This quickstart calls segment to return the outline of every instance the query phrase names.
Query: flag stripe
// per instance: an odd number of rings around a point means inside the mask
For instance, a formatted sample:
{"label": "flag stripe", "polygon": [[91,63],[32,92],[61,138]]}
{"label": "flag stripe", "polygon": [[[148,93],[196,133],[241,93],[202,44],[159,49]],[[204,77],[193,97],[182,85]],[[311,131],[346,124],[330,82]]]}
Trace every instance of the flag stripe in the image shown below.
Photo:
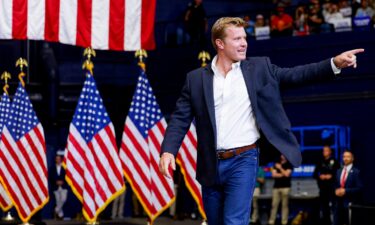
{"label": "flag stripe", "polygon": [[[30,202],[29,209],[34,207],[36,201],[38,205],[42,202],[40,198],[36,198],[35,194],[39,193],[35,188],[38,186],[36,181],[35,183],[35,178],[34,174],[28,173],[31,169],[24,157],[26,153],[19,141],[16,143],[12,142],[12,139],[9,134],[5,132],[3,136],[2,142],[3,141],[6,148],[3,149],[4,155],[11,163],[16,172],[14,174],[19,177],[22,185],[26,185],[24,192],[28,194],[29,204]],[[21,154],[18,154],[14,151],[18,149]]]}
{"label": "flag stripe", "polygon": [[[174,195],[173,190],[169,185],[165,178],[160,174],[157,174],[157,177],[160,178],[161,184],[162,182],[163,187],[165,187],[165,190],[168,194],[171,199]],[[156,139],[154,135],[154,132],[151,131],[149,134],[149,136],[155,146],[155,151],[156,149],[160,149],[160,142],[157,140]],[[158,161],[157,161],[154,159],[151,160],[151,165],[155,171],[158,171]]]}
{"label": "flag stripe", "polygon": [[142,4],[141,23],[141,46],[145,49],[154,49],[155,47],[154,34],[154,20],[155,16],[156,0],[142,0]]}
{"label": "flag stripe", "polygon": [[[45,26],[45,39],[48,41],[52,41],[57,42],[59,39],[59,27],[60,7],[60,1],[62,0],[46,0],[46,5]],[[65,1],[67,0],[63,0],[61,1]]]}
{"label": "flag stripe", "polygon": [[[23,205],[25,205],[24,199],[25,201],[25,199],[18,195],[22,192],[20,191],[18,187],[19,187],[16,183],[13,176],[11,174],[10,175],[8,170],[0,170],[0,174],[2,181],[3,182],[7,184],[15,184],[15,185],[11,186],[3,185],[8,188],[7,189],[13,200],[16,206]],[[27,217],[27,214],[24,207],[19,207],[17,210],[21,213],[22,217]],[[4,162],[0,156],[0,167],[4,168],[6,166]],[[1,156],[3,154],[1,153],[0,153]]]}
{"label": "flag stripe", "polygon": [[[116,168],[112,167],[112,169],[118,181],[122,183],[123,181],[122,170],[122,165],[119,157],[117,152],[116,152],[112,154],[108,151],[107,154],[107,156],[110,161],[110,165],[115,166],[116,164]],[[109,127],[108,125],[105,129],[107,135],[103,137],[107,137],[110,139],[107,141],[104,142],[106,143],[111,142],[112,146],[116,149],[117,147],[115,134],[113,124],[111,123]],[[118,170],[118,166],[119,168],[120,166],[121,170]]]}
{"label": "flag stripe", "polygon": [[3,12],[1,13],[0,14],[0,38],[3,39],[11,39],[12,37],[12,28],[13,8],[13,1],[0,1],[0,12]]}
{"label": "flag stripe", "polygon": [[134,145],[136,152],[132,153],[132,152],[129,153],[134,154],[139,154],[140,157],[137,158],[138,162],[142,159],[144,163],[146,169],[148,167],[146,166],[150,164],[150,161],[149,156],[146,155],[146,153],[142,147],[141,148],[140,141],[142,141],[143,140],[137,141],[140,139],[137,139],[132,131],[131,131],[127,128],[126,127],[124,131],[126,135],[132,143]]}
{"label": "flag stripe", "polygon": [[154,214],[157,212],[156,208],[152,205],[150,204],[149,197],[146,197],[144,191],[142,191],[143,186],[142,188],[141,182],[139,182],[134,173],[131,169],[135,168],[134,167],[134,165],[130,160],[125,167],[125,164],[124,167],[124,171],[125,175],[128,179],[129,182],[132,186],[133,191],[137,193],[138,197],[145,209],[146,210],[150,212],[148,213]]}
{"label": "flag stripe", "polygon": [[[105,168],[102,163],[101,160],[103,161],[107,159],[106,158],[100,159],[102,160],[99,159],[97,154],[94,153],[96,152],[94,149],[96,145],[91,144],[94,142],[90,142],[92,143],[89,143],[89,148],[91,151],[90,157],[94,158],[90,160],[89,158],[90,162],[94,163],[97,170],[93,171],[95,173],[95,177],[98,181],[99,184],[104,186],[104,190],[101,190],[103,186],[99,186],[96,188],[100,189],[99,193],[101,196],[103,200],[107,198],[108,193],[106,193],[105,189],[109,189],[109,192],[115,192],[115,189],[112,183],[109,183],[110,179],[108,175],[109,171],[108,172],[109,168]],[[100,145],[97,147],[101,148],[102,147],[99,143],[97,139],[101,139],[96,137],[99,135],[97,134],[94,138],[93,140],[97,140],[95,144],[99,144]]]}
{"label": "flag stripe", "polygon": [[[96,145],[95,143],[94,146],[98,145],[103,151],[99,152],[100,155],[95,155],[97,161],[103,169],[102,168],[103,176],[110,185],[109,187],[111,191],[111,192],[115,192],[116,187],[115,189],[114,185],[119,183],[113,183],[109,181],[112,180],[108,177],[115,177],[117,180],[117,182],[121,182],[122,178],[121,175],[117,169],[119,165],[119,163],[115,163],[111,155],[109,150],[106,146],[108,145],[108,142],[105,142],[102,137],[105,137],[105,135],[102,136],[96,135],[94,140],[96,141]],[[104,164],[106,165],[102,165],[102,163]],[[101,131],[104,133],[106,132]]]}
{"label": "flag stripe", "polygon": [[13,0],[13,12],[12,19],[13,17],[12,26],[13,30],[12,31],[12,35],[14,39],[26,39],[27,29],[27,0]]}
{"label": "flag stripe", "polygon": [[[38,173],[35,168],[34,164],[40,164],[34,158],[34,160],[29,157],[30,152],[29,149],[25,149],[30,147],[28,145],[27,140],[26,140],[22,138],[19,142],[16,143],[22,154],[23,155],[19,157],[21,161],[22,165],[24,165],[25,169],[25,174],[27,172],[26,171],[30,171],[28,178],[28,181],[33,183],[33,187],[31,188],[35,188],[39,189],[33,193],[38,194],[39,198],[37,199],[38,203],[38,204],[42,203],[42,200],[48,193],[47,187],[44,187],[43,183],[45,183],[41,180],[41,176],[44,172],[42,170],[42,173]],[[38,176],[34,176],[38,174],[40,175]],[[26,143],[21,143],[24,142]],[[36,153],[31,153],[34,154]]]}
{"label": "flag stripe", "polygon": [[180,165],[181,171],[184,176],[185,183],[188,189],[191,193],[198,206],[198,208],[203,218],[206,219],[206,215],[204,211],[201,189],[200,185],[195,178],[196,176],[196,171],[197,149],[197,145],[196,132],[194,124],[191,124],[190,128],[185,137],[182,143],[181,147],[177,156],[176,162]]}
{"label": "flag stripe", "polygon": [[60,3],[59,24],[59,38],[60,42],[67,44],[75,45],[76,43],[77,31],[78,24],[77,26],[78,4],[78,0],[61,0]]}
{"label": "flag stripe", "polygon": [[[26,203],[21,205],[23,205],[29,209],[32,208],[32,204],[30,199],[29,199],[31,191],[26,191],[27,188],[28,190],[30,184],[26,184],[24,177],[20,176],[16,175],[21,171],[18,170],[23,170],[16,163],[14,157],[16,156],[12,155],[11,150],[9,151],[10,146],[7,139],[6,135],[3,133],[2,140],[3,143],[5,148],[2,148],[0,152],[0,158],[3,159],[9,159],[7,160],[2,160],[4,164],[5,167],[10,175],[13,179],[15,183],[13,183],[19,187],[19,192],[16,194],[21,194],[25,202]],[[25,176],[22,172],[21,172],[23,176]]]}
{"label": "flag stripe", "polygon": [[142,2],[139,0],[126,0],[125,3],[125,24],[124,39],[125,50],[130,51],[132,51],[137,50],[141,48],[141,40],[140,42],[141,34],[141,26],[139,21],[141,20],[141,8]]}
{"label": "flag stripe", "polygon": [[[38,157],[38,161],[43,167],[42,169],[46,178],[48,177],[47,164],[46,157],[45,159],[46,152],[45,141],[43,131],[43,127],[42,129],[41,125],[40,123],[37,127],[37,129],[34,128],[32,133],[31,131],[27,136],[29,136],[34,144],[35,149],[34,152],[37,152],[36,157]],[[37,146],[42,146],[42,148],[37,148],[36,149]]]}
{"label": "flag stripe", "polygon": [[124,48],[124,40],[125,18],[125,0],[111,0],[110,3],[110,12],[109,33],[109,48],[115,50],[123,50]]}
{"label": "flag stripe", "polygon": [[[42,140],[40,141],[30,137],[36,132],[33,132],[33,130],[39,130],[36,126],[32,131],[26,134],[25,138],[21,139],[20,144],[22,143],[22,147],[25,149],[29,149],[25,152],[26,154],[26,159],[30,167],[33,167],[34,170],[37,169],[37,172],[32,170],[33,174],[39,174],[44,176],[37,176],[39,181],[38,182],[41,186],[42,187],[43,187],[43,183],[40,179],[44,178],[45,182],[48,176],[47,171],[47,167],[43,159],[43,152],[45,156],[44,149],[42,148],[37,148],[39,142],[44,142],[44,138],[40,139]],[[44,194],[47,195],[48,193],[47,188],[45,187],[42,189]],[[34,153],[30,155],[30,150]],[[33,158],[29,157],[33,155]]]}
{"label": "flag stripe", "polygon": [[110,0],[92,0],[92,40],[92,47],[96,49],[108,49],[109,37],[109,26]]}
{"label": "flag stripe", "polygon": [[47,0],[28,0],[28,4],[27,31],[27,38],[37,40],[43,40],[44,38],[45,22],[45,13],[46,15],[45,8],[45,1]]}
{"label": "flag stripe", "polygon": [[91,45],[92,24],[92,0],[80,0],[78,1],[77,20],[77,30],[76,45],[84,47],[90,47]]}

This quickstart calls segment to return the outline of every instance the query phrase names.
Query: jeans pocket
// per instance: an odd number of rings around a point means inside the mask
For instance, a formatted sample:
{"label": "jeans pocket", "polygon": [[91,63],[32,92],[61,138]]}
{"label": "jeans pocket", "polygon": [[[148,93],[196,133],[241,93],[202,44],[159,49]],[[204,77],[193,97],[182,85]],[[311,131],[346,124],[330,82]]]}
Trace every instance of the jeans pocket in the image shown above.
{"label": "jeans pocket", "polygon": [[237,157],[242,158],[253,158],[251,159],[257,160],[258,158],[258,149],[251,149],[249,150],[244,152],[238,155],[237,156]]}

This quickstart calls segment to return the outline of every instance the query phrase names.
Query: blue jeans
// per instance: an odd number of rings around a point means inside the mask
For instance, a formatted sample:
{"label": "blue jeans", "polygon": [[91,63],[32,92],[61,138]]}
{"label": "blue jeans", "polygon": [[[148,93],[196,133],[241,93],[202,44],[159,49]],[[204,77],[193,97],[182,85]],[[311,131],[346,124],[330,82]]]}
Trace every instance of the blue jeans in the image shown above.
{"label": "blue jeans", "polygon": [[218,160],[218,172],[215,185],[211,186],[202,186],[203,203],[209,225],[248,225],[250,216],[251,202],[255,186],[258,166],[258,149],[253,149],[228,159],[222,160]]}

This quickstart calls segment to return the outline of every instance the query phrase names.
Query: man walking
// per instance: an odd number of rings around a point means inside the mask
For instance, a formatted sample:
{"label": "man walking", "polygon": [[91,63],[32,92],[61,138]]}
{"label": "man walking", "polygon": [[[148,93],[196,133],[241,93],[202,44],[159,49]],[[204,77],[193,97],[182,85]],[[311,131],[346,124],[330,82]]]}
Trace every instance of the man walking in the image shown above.
{"label": "man walking", "polygon": [[247,44],[245,28],[246,24],[241,18],[233,18],[225,17],[216,21],[212,28],[212,41],[217,53],[210,65],[193,71],[188,74],[180,97],[177,102],[175,110],[169,122],[162,145],[162,153],[159,166],[162,173],[170,178],[169,168],[175,169],[175,158],[182,141],[190,126],[191,122],[195,117],[197,132],[198,144],[197,167],[197,179],[202,186],[202,192],[205,211],[210,225],[245,225],[249,223],[250,206],[254,188],[258,165],[258,140],[262,139],[269,142],[285,156],[289,162],[296,166],[300,165],[301,157],[298,144],[290,129],[290,123],[282,106],[279,88],[280,83],[301,83],[314,80],[335,78],[335,73],[340,73],[340,68],[352,66],[356,67],[356,54],[364,50],[358,49],[345,52],[333,58],[316,63],[290,68],[280,68],[270,63],[269,57],[255,57],[246,59]]}

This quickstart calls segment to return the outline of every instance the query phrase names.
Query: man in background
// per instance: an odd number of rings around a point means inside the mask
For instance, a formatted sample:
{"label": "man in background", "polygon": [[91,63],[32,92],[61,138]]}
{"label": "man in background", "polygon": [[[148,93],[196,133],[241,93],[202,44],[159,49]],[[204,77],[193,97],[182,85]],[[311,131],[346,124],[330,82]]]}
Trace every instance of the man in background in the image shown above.
{"label": "man in background", "polygon": [[57,219],[63,219],[64,215],[63,207],[67,199],[68,192],[65,180],[65,170],[62,166],[63,156],[64,156],[64,152],[63,150],[59,150],[56,154],[55,159],[55,165],[50,168],[50,180],[54,198],[55,199],[54,216]]}
{"label": "man in background", "polygon": [[262,167],[259,167],[258,169],[256,183],[253,195],[253,200],[252,204],[253,206],[253,210],[251,218],[251,224],[260,224],[259,217],[259,208],[258,199],[261,193],[261,187],[264,185],[265,181],[265,173]]}
{"label": "man in background", "polygon": [[328,144],[323,147],[323,156],[321,160],[317,163],[314,171],[313,176],[316,180],[319,188],[319,192],[321,216],[321,221],[323,225],[331,225],[331,207],[333,206],[335,194],[335,187],[334,187],[336,176],[337,171],[340,167],[339,163],[332,155],[332,150]]}
{"label": "man in background", "polygon": [[274,180],[274,185],[272,193],[272,207],[268,224],[270,225],[274,225],[276,220],[277,213],[280,202],[281,202],[281,224],[284,225],[288,224],[289,210],[289,197],[291,189],[291,175],[293,170],[293,166],[288,162],[284,155],[281,155],[279,161],[275,163],[274,167],[272,169],[272,176]]}
{"label": "man in background", "polygon": [[360,200],[360,193],[362,188],[362,184],[359,173],[360,173],[359,169],[358,169],[353,166],[354,156],[352,152],[348,150],[345,150],[342,156],[343,163],[343,167],[337,171],[336,178],[336,187],[335,191],[336,199],[336,203],[334,217],[334,225],[350,225],[349,216],[349,207],[352,203]]}

